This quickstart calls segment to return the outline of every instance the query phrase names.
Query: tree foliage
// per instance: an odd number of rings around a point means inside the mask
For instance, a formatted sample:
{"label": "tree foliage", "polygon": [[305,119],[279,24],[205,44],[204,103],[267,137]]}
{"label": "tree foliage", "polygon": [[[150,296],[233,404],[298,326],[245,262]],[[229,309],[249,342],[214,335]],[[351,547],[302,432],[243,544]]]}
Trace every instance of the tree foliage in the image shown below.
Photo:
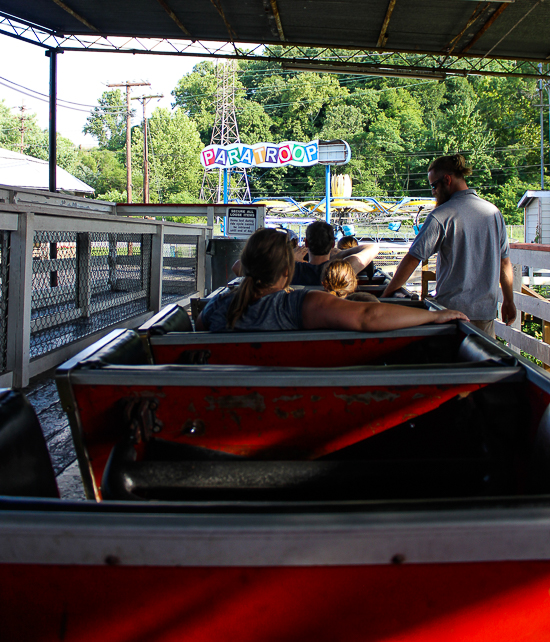
{"label": "tree foliage", "polygon": [[[325,139],[342,138],[348,141],[353,152],[350,164],[338,171],[352,175],[354,196],[394,197],[431,195],[425,174],[430,161],[441,154],[462,152],[475,170],[467,183],[500,207],[509,223],[522,220],[516,204],[527,189],[540,189],[540,160],[539,95],[535,81],[518,78],[457,76],[441,81],[293,72],[284,70],[279,63],[267,61],[239,61],[236,75],[235,104],[241,142]],[[174,99],[172,110],[156,109],[149,121],[150,195],[152,202],[189,202],[198,200],[203,171],[198,161],[201,146],[210,143],[215,116],[217,93],[216,62],[201,62],[179,80],[172,93]],[[125,164],[126,105],[123,93],[118,89],[102,93],[83,130],[96,138],[98,149],[78,150],[69,140],[58,137],[58,164],[94,187],[97,196],[125,198],[126,176]],[[324,196],[324,167],[316,166],[308,168],[251,169],[248,176],[253,196],[291,196],[299,200],[318,200]],[[0,102],[0,146],[19,151],[21,147],[21,116]],[[39,128],[34,117],[25,118],[24,153],[47,158],[47,133]],[[143,127],[138,124],[132,131],[132,154],[134,201],[142,197]],[[517,72],[518,64],[501,62],[498,69],[507,64]]]}
{"label": "tree foliage", "polygon": [[98,106],[94,107],[83,128],[83,132],[92,136],[97,140],[100,148],[115,151],[125,148],[126,142],[126,122],[127,110],[126,101],[120,88],[103,92],[98,102]]}
{"label": "tree foliage", "polygon": [[[165,108],[156,108],[148,122],[148,136],[150,179],[150,202],[197,202],[202,176],[202,167],[199,159],[200,151],[203,147],[196,124],[179,108],[171,112]],[[136,173],[143,174],[143,129],[135,128],[133,133],[132,150],[132,164]]]}

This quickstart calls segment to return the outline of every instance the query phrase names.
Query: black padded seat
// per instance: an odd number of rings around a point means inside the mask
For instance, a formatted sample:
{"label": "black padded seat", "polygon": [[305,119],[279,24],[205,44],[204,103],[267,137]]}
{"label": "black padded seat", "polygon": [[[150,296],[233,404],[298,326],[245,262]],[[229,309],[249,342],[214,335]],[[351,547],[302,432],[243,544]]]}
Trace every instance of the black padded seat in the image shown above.
{"label": "black padded seat", "polygon": [[510,367],[516,367],[518,363],[517,359],[511,355],[504,354],[499,346],[495,346],[490,340],[475,334],[467,336],[462,342],[458,351],[458,360],[464,362],[474,362],[489,361],[494,364]]}
{"label": "black padded seat", "polygon": [[10,389],[0,389],[0,495],[59,498],[59,494],[54,473],[46,443],[39,423],[33,408],[23,393]]}
{"label": "black padded seat", "polygon": [[193,332],[193,326],[188,314],[182,306],[175,306],[173,310],[172,310],[149,328],[149,335],[163,335],[169,332]]}
{"label": "black padded seat", "polygon": [[79,363],[79,368],[94,369],[102,368],[108,365],[150,365],[150,358],[140,337],[134,330],[127,330]]}

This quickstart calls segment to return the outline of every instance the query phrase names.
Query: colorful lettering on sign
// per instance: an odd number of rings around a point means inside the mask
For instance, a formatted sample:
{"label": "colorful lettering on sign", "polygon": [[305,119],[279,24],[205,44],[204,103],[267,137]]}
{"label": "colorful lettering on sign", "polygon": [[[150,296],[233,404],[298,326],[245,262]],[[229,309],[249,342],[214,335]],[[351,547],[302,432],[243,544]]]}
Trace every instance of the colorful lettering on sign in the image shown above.
{"label": "colorful lettering on sign", "polygon": [[254,158],[256,165],[260,165],[264,163],[265,162],[266,148],[262,146],[263,147],[254,147],[253,150]]}
{"label": "colorful lettering on sign", "polygon": [[271,147],[271,146],[266,148],[266,152],[265,163],[277,164],[278,156],[278,147]]}
{"label": "colorful lettering on sign", "polygon": [[252,145],[244,145],[236,143],[230,146],[214,145],[208,146],[202,150],[200,157],[201,162],[204,167],[210,169],[218,168],[223,169],[240,167],[244,168],[254,166],[274,167],[287,165],[300,166],[310,166],[319,163],[319,141],[312,141],[308,143],[302,143],[291,141],[286,141],[277,144],[273,143],[259,143]]}
{"label": "colorful lettering on sign", "polygon": [[285,145],[280,147],[279,148],[279,161],[281,164],[285,164],[292,160],[292,153],[290,147],[290,145]]}
{"label": "colorful lettering on sign", "polygon": [[215,163],[222,166],[223,168],[227,163],[227,153],[225,149],[221,147],[218,147],[217,150],[215,159]]}
{"label": "colorful lettering on sign", "polygon": [[295,144],[293,147],[292,153],[293,155],[293,159],[299,163],[303,162],[303,161],[305,157],[305,148],[303,145]]}
{"label": "colorful lettering on sign", "polygon": [[229,165],[233,166],[239,163],[240,159],[240,155],[238,147],[236,147],[227,150]]}
{"label": "colorful lettering on sign", "polygon": [[203,164],[206,168],[215,162],[215,153],[213,148],[207,148],[202,152],[203,158]]}
{"label": "colorful lettering on sign", "polygon": [[250,147],[243,146],[241,155],[240,159],[240,163],[242,163],[250,166],[251,165],[253,164],[253,149]]}
{"label": "colorful lettering on sign", "polygon": [[318,159],[318,145],[315,143],[311,143],[305,146],[305,151],[307,158],[310,163],[312,162],[316,162]]}

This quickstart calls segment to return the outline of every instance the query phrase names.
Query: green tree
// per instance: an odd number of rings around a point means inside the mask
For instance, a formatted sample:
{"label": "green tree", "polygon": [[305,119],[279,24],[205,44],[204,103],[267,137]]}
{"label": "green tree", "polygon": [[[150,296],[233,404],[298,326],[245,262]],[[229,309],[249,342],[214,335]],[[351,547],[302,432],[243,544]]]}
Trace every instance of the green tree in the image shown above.
{"label": "green tree", "polygon": [[92,149],[90,150],[80,150],[78,154],[79,165],[74,174],[79,178],[89,185],[94,188],[97,199],[101,194],[105,194],[114,190],[120,193],[125,192],[126,186],[126,170],[115,152],[105,149]]}
{"label": "green tree", "polygon": [[210,143],[212,129],[214,121],[216,102],[216,92],[217,84],[215,63],[208,61],[204,61],[194,66],[192,72],[182,77],[173,91],[174,101],[171,107],[178,107],[194,121],[200,134],[202,142],[206,145]]}
{"label": "green tree", "polygon": [[126,142],[126,120],[127,108],[125,99],[120,89],[116,89],[103,92],[98,102],[98,106],[94,107],[83,128],[83,132],[92,136],[97,140],[100,148],[115,151],[125,148]]}
{"label": "green tree", "polygon": [[[165,108],[156,108],[148,122],[148,132],[150,175],[150,202],[198,202],[201,180],[203,171],[200,162],[200,151],[203,147],[196,124],[186,115],[183,109],[177,109],[172,112]],[[132,161],[134,170],[133,181],[134,185],[139,183],[138,177],[143,175],[143,131],[139,128],[135,128],[133,133],[132,150]]]}

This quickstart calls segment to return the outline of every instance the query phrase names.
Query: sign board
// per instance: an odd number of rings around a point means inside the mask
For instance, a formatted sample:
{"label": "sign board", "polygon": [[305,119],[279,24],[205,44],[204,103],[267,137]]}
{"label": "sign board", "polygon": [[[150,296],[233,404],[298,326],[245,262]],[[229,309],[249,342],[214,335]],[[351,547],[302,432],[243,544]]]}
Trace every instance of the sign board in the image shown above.
{"label": "sign board", "polygon": [[231,169],[258,167],[280,167],[288,165],[305,167],[315,165],[319,163],[327,165],[343,165],[349,162],[351,155],[351,149],[346,141],[338,139],[328,141],[316,140],[305,143],[290,141],[275,143],[263,142],[250,145],[235,143],[226,146],[220,145],[210,145],[204,148],[201,152],[200,158],[202,166],[209,170],[218,169]]}
{"label": "sign board", "polygon": [[306,143],[302,143],[294,141],[287,141],[279,143],[262,142],[251,145],[236,143],[227,146],[219,145],[209,145],[202,150],[200,156],[201,164],[207,169],[224,169],[260,167],[281,167],[287,165],[300,166],[304,167],[314,165],[319,162],[319,145],[317,140]]}
{"label": "sign board", "polygon": [[318,141],[318,148],[319,152],[318,159],[318,163],[326,165],[344,165],[348,163],[351,157],[351,152],[348,142],[338,139],[337,140],[323,141]]}
{"label": "sign board", "polygon": [[235,238],[246,238],[252,234],[259,227],[258,222],[258,208],[236,207],[227,207],[227,230],[226,235]]}

